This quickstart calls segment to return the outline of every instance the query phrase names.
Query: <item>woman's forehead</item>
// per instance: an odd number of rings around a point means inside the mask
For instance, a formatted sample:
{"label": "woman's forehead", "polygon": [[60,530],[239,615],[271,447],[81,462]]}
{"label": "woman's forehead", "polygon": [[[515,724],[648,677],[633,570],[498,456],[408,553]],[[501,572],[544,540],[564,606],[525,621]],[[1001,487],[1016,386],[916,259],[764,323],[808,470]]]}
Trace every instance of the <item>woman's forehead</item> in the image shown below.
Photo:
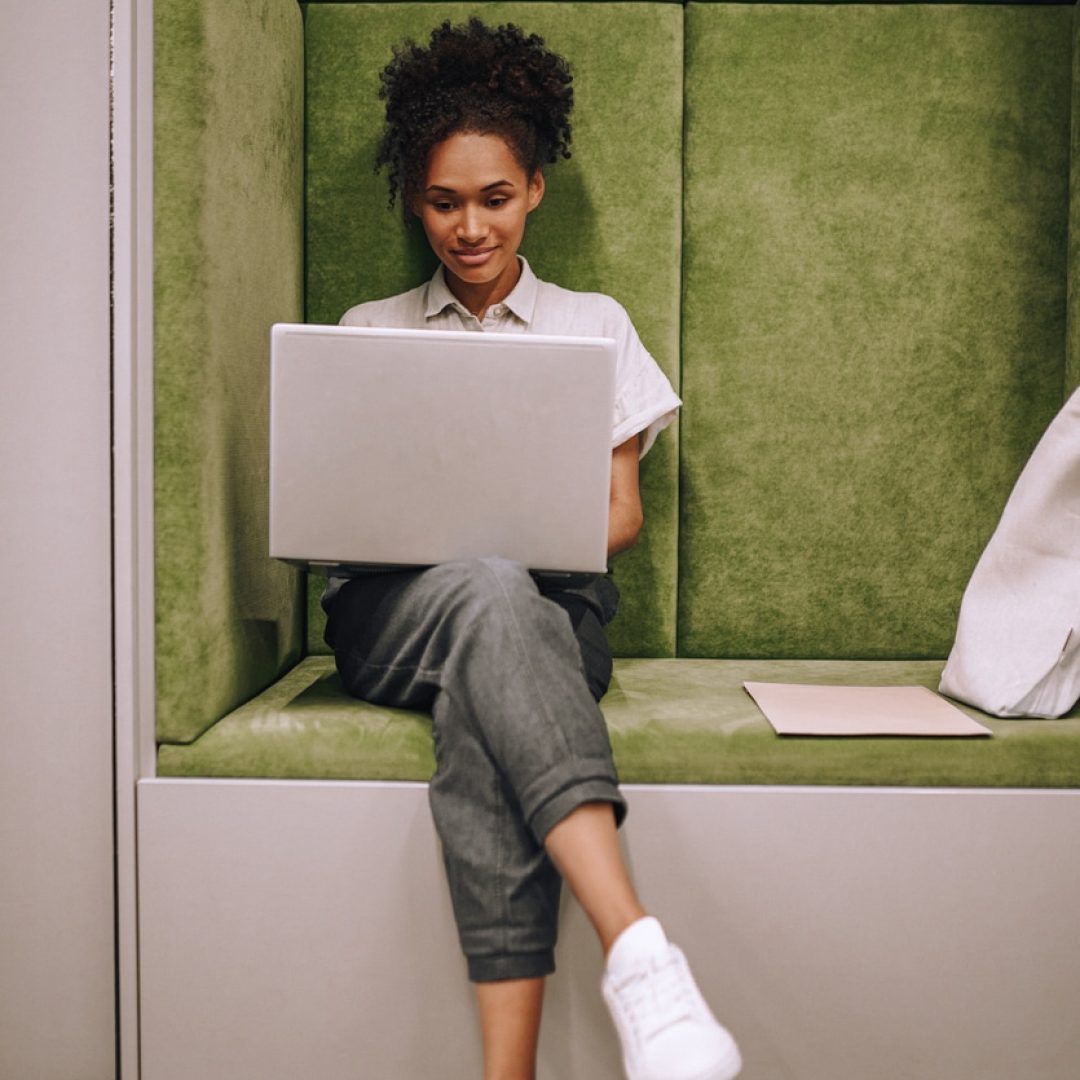
{"label": "woman's forehead", "polygon": [[500,135],[469,132],[458,132],[433,146],[428,160],[425,187],[439,186],[459,190],[465,187],[481,188],[501,183],[514,185],[522,183],[525,178],[525,171],[506,141]]}

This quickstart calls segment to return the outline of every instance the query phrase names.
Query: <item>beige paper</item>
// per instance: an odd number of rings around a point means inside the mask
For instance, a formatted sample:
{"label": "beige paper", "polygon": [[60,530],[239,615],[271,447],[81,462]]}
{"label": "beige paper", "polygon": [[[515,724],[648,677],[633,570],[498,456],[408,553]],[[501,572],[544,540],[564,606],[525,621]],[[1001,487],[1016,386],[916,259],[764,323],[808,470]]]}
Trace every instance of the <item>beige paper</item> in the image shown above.
{"label": "beige paper", "polygon": [[990,729],[972,719],[932,691],[922,686],[832,686],[753,682],[744,682],[743,686],[753,698],[777,733],[783,735],[864,736],[873,735],[922,736],[990,736]]}

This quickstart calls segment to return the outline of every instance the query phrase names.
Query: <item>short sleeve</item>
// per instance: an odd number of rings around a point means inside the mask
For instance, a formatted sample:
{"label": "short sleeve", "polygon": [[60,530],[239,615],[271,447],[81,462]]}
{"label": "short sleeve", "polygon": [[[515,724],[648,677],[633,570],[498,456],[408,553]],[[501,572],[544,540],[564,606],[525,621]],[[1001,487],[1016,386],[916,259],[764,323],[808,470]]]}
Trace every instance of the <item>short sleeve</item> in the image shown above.
{"label": "short sleeve", "polygon": [[627,313],[617,302],[612,301],[613,308],[611,334],[615,339],[617,352],[615,402],[615,419],[612,442],[614,448],[636,434],[643,433],[639,457],[644,457],[662,430],[670,425],[682,403],[665,374],[643,345]]}

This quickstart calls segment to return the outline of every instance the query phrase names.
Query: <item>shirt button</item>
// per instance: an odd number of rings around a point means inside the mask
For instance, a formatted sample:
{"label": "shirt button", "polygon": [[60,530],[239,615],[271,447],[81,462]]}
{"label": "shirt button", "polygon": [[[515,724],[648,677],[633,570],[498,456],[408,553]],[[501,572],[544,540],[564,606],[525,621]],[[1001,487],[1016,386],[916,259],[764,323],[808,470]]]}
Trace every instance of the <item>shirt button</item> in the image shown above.
{"label": "shirt button", "polygon": [[504,306],[500,304],[492,308],[492,313],[496,318],[500,318],[504,315],[506,310]]}

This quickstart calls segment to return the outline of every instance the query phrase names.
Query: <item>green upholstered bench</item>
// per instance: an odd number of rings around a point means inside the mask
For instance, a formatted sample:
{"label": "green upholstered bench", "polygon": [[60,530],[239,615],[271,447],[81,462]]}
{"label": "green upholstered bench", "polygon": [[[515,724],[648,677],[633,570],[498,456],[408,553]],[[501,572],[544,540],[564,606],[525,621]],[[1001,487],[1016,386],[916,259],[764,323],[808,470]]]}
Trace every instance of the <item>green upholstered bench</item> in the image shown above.
{"label": "green upholstered bench", "polygon": [[[778,738],[742,688],[742,680],[936,686],[942,664],[934,661],[738,661],[682,659],[625,659],[617,661],[613,682],[602,704],[621,778],[630,783],[721,784],[805,784],[982,787],[1076,787],[1080,749],[1080,716],[1041,722],[991,719],[971,707],[964,710],[993,729],[991,739]],[[428,781],[435,770],[429,719],[425,714],[358,703],[344,695],[331,657],[307,657],[265,692],[231,713],[190,746],[163,745],[158,755],[162,775]]]}
{"label": "green upholstered bench", "polygon": [[448,16],[519,20],[569,56],[579,76],[574,159],[555,168],[523,249],[542,277],[618,296],[686,402],[680,420],[644,462],[645,539],[614,566],[624,605],[612,629],[617,675],[603,704],[623,780],[651,783],[1080,787],[1080,721],[991,721],[992,740],[779,739],[741,688],[742,679],[936,685],[966,581],[1029,451],[1080,375],[1080,217],[1077,45],[1073,8],[1030,5],[825,5],[617,3],[369,4],[156,0],[155,100],[157,733],[159,775],[427,780],[434,766],[425,717],[367,706],[344,697],[322,643],[318,588],[266,556],[266,340],[272,321],[334,322],[349,304],[416,285],[431,269],[419,230],[405,231],[370,168],[378,127],[377,74],[393,43]]}

